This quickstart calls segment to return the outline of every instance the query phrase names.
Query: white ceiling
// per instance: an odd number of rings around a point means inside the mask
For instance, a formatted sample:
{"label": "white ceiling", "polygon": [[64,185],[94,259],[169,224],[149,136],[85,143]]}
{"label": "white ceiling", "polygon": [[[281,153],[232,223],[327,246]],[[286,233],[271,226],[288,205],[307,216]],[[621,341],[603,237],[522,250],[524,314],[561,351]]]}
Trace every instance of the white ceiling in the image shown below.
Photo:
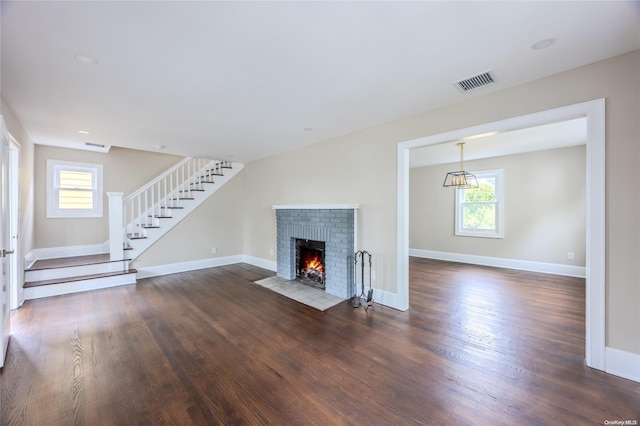
{"label": "white ceiling", "polygon": [[[640,5],[639,1],[571,2],[401,2],[397,1],[315,2],[180,2],[2,1],[2,70],[1,93],[36,144],[79,144],[87,142],[149,150],[165,145],[165,152],[247,162],[506,88],[640,48]],[[463,95],[452,82],[492,69],[497,83]],[[545,50],[532,50],[533,43],[552,37],[557,41]],[[94,57],[99,63],[87,66],[73,59],[76,53]],[[91,131],[90,135],[78,134],[78,130]]]}
{"label": "white ceiling", "polygon": [[460,148],[457,143],[464,142],[464,161],[508,155],[568,147],[587,144],[587,121],[585,117],[571,120],[549,124],[541,126],[500,133],[483,135],[470,135],[462,140],[414,149],[410,153],[410,167],[419,167],[450,163],[458,163],[460,158]]}

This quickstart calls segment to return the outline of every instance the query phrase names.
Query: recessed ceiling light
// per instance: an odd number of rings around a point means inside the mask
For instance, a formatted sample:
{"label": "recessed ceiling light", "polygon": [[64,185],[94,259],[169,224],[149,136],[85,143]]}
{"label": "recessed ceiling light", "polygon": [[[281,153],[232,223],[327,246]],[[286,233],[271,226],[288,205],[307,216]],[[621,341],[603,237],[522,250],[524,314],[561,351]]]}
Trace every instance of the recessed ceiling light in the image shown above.
{"label": "recessed ceiling light", "polygon": [[78,130],[78,133],[86,135],[88,135],[91,133],[88,131],[82,130]]}
{"label": "recessed ceiling light", "polygon": [[164,145],[155,145],[155,148],[158,150],[163,150],[167,147]]}
{"label": "recessed ceiling light", "polygon": [[75,54],[74,57],[77,61],[83,64],[88,65],[94,65],[98,63],[98,61],[94,58],[90,56],[83,54]]}
{"label": "recessed ceiling light", "polygon": [[531,49],[536,50],[541,50],[549,47],[555,43],[557,39],[553,38],[548,38],[543,40],[542,40],[535,43],[531,46]]}
{"label": "recessed ceiling light", "polygon": [[303,129],[304,131],[308,132],[313,131],[313,128],[309,127],[307,127]]}

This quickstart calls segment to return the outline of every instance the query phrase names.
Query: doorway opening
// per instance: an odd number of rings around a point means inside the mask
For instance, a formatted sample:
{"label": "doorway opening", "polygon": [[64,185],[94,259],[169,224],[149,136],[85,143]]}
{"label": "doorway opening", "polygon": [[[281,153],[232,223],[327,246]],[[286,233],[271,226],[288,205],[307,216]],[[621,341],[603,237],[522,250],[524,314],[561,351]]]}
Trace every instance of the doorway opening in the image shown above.
{"label": "doorway opening", "polygon": [[478,135],[490,132],[505,132],[583,117],[587,118],[586,167],[587,208],[586,251],[586,336],[585,359],[587,366],[605,371],[605,103],[604,99],[591,101],[461,129],[398,143],[397,162],[397,280],[398,284],[397,307],[402,310],[407,310],[409,306],[408,239],[409,241],[409,169],[410,149],[447,143],[473,135]]}

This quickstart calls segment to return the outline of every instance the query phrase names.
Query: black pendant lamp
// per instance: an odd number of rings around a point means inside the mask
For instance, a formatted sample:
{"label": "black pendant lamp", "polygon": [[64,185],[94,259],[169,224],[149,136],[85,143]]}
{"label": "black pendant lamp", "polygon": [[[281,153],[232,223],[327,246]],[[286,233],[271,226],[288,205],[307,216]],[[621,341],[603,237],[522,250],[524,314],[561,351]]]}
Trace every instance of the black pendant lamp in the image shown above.
{"label": "black pendant lamp", "polygon": [[464,170],[463,163],[463,154],[465,142],[461,142],[457,144],[460,148],[460,162],[459,171],[448,172],[443,183],[443,187],[450,187],[460,189],[478,188],[476,176]]}

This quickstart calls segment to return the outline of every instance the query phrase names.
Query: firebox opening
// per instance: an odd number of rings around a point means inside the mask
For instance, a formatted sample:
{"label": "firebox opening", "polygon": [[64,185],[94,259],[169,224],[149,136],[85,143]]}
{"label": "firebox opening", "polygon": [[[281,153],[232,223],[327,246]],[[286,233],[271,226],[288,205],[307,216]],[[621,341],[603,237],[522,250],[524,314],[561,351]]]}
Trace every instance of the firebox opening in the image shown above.
{"label": "firebox opening", "polygon": [[325,243],[320,241],[307,240],[303,239],[296,239],[296,277],[301,282],[318,288],[325,289]]}

